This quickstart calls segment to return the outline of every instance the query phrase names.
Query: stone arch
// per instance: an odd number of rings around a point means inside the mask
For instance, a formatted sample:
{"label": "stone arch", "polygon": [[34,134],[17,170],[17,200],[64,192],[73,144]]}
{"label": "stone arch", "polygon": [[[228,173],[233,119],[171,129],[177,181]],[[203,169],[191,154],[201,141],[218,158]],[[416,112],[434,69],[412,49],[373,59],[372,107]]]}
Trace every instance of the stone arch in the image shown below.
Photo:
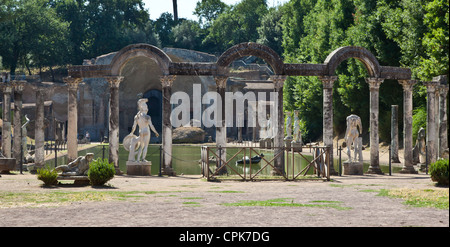
{"label": "stone arch", "polygon": [[122,69],[125,64],[132,58],[140,56],[144,56],[149,58],[156,62],[161,69],[163,75],[169,75],[169,66],[172,62],[168,55],[158,48],[154,46],[147,44],[133,44],[128,46],[127,46],[122,49],[116,54],[111,62],[111,75],[120,75]]}
{"label": "stone arch", "polygon": [[357,59],[363,63],[369,73],[370,77],[380,77],[381,72],[381,68],[378,61],[374,55],[369,51],[363,47],[351,46],[347,46],[345,47],[341,47],[335,50],[329,54],[324,63],[326,65],[326,69],[325,74],[331,76],[335,75],[335,71],[339,64],[347,59],[352,58]]}
{"label": "stone arch", "polygon": [[256,56],[266,61],[273,69],[275,74],[279,74],[280,75],[284,74],[284,64],[280,56],[273,50],[270,47],[252,42],[247,42],[245,43],[241,43],[234,46],[225,51],[218,59],[216,65],[220,68],[226,67],[230,64],[235,60],[245,56]]}

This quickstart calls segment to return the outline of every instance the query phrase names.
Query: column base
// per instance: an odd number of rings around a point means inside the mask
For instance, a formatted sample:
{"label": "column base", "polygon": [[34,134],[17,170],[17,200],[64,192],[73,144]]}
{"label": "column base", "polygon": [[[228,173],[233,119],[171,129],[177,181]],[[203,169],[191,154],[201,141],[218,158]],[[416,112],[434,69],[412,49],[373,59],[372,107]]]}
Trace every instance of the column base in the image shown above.
{"label": "column base", "polygon": [[406,174],[418,174],[418,170],[417,172],[414,167],[410,166],[403,166],[402,170],[399,171],[399,173]]}
{"label": "column base", "polygon": [[368,171],[367,170],[366,174],[374,174],[383,175],[385,174],[381,171],[380,167],[369,166]]}
{"label": "column base", "polygon": [[175,176],[176,176],[176,172],[174,171],[172,167],[164,167],[163,172],[162,170],[162,175]]}

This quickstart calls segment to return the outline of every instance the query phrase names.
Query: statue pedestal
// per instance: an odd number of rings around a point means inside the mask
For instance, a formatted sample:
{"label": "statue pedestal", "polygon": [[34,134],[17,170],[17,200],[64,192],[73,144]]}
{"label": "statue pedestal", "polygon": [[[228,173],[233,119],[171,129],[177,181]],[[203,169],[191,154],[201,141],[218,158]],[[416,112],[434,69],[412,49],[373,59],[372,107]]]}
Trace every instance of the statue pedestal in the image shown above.
{"label": "statue pedestal", "polygon": [[266,138],[265,141],[266,147],[267,149],[271,149],[272,147],[272,138]]}
{"label": "statue pedestal", "polygon": [[134,161],[127,161],[126,163],[127,171],[127,175],[147,176],[151,176],[151,168],[152,162],[150,161],[146,162],[140,161],[142,162]]}
{"label": "statue pedestal", "polygon": [[259,144],[260,144],[260,148],[266,148],[266,144],[265,139],[260,139]]}
{"label": "statue pedestal", "polygon": [[343,174],[346,175],[363,175],[363,163],[361,162],[355,162],[347,161],[343,163]]}
{"label": "statue pedestal", "polygon": [[299,142],[292,142],[291,144],[291,148],[292,147],[294,152],[302,152],[302,144]]}
{"label": "statue pedestal", "polygon": [[291,141],[292,143],[291,139],[285,139],[285,146],[289,151],[291,148]]}

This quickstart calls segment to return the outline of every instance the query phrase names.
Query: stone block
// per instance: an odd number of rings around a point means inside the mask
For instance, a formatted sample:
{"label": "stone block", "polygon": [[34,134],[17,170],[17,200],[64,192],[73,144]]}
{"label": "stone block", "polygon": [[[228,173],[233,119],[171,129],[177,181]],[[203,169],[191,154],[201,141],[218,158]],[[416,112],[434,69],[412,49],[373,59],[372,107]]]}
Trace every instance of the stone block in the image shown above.
{"label": "stone block", "polygon": [[15,166],[16,160],[15,158],[0,158],[0,172],[4,172],[7,173],[12,170],[15,170]]}
{"label": "stone block", "polygon": [[343,174],[346,175],[363,175],[363,163],[359,162],[348,162],[348,161],[343,163]]}
{"label": "stone block", "polygon": [[302,144],[299,142],[292,142],[291,145],[293,149],[294,152],[302,152]]}
{"label": "stone block", "polygon": [[151,161],[143,162],[131,161],[127,161],[126,163],[127,171],[127,175],[147,176],[151,176],[151,167],[152,163]]}

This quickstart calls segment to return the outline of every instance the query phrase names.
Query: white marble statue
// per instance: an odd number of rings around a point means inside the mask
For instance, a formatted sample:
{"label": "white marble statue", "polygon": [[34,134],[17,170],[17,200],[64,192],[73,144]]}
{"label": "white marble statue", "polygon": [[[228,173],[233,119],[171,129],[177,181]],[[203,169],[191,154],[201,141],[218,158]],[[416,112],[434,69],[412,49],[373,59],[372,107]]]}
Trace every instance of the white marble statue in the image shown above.
{"label": "white marble statue", "polygon": [[[126,150],[129,151],[128,161],[142,161],[147,162],[145,159],[151,135],[150,130],[154,132],[157,138],[159,135],[155,129],[152,123],[151,118],[147,113],[148,111],[147,103],[148,99],[144,98],[138,100],[138,107],[139,111],[134,118],[134,122],[132,130],[128,136],[124,138],[123,144]],[[139,126],[139,136],[134,135],[137,126]],[[138,150],[137,157],[136,154],[137,149]]]}
{"label": "white marble statue", "polygon": [[[353,144],[354,150],[354,157],[353,161],[357,162],[358,161],[362,160],[361,154],[362,152],[362,144],[361,140],[359,136],[362,132],[362,125],[360,117],[356,115],[352,114],[353,115],[348,116],[346,120],[347,124],[346,134],[345,135],[345,139],[347,147],[347,154],[349,158],[349,161],[352,161],[351,152],[351,147]],[[360,156],[358,160],[356,159],[358,154]],[[359,130],[358,132],[358,128],[359,126]]]}
{"label": "white marble statue", "polygon": [[266,137],[264,138],[269,139],[271,139],[273,137],[272,122],[271,118],[269,114],[267,114],[266,127]]}
{"label": "white marble statue", "polygon": [[295,110],[294,113],[294,130],[293,139],[292,143],[302,143],[300,129],[300,121],[298,115],[299,110]]}
{"label": "white marble statue", "polygon": [[22,142],[23,158],[27,157],[28,153],[27,144],[27,130],[26,126],[29,124],[30,120],[27,116],[28,115],[25,115],[26,123],[22,125],[21,130],[22,128]]}
{"label": "white marble statue", "polygon": [[286,112],[287,117],[286,122],[286,131],[287,135],[285,139],[286,140],[292,140],[292,121],[291,112],[289,111]]}

